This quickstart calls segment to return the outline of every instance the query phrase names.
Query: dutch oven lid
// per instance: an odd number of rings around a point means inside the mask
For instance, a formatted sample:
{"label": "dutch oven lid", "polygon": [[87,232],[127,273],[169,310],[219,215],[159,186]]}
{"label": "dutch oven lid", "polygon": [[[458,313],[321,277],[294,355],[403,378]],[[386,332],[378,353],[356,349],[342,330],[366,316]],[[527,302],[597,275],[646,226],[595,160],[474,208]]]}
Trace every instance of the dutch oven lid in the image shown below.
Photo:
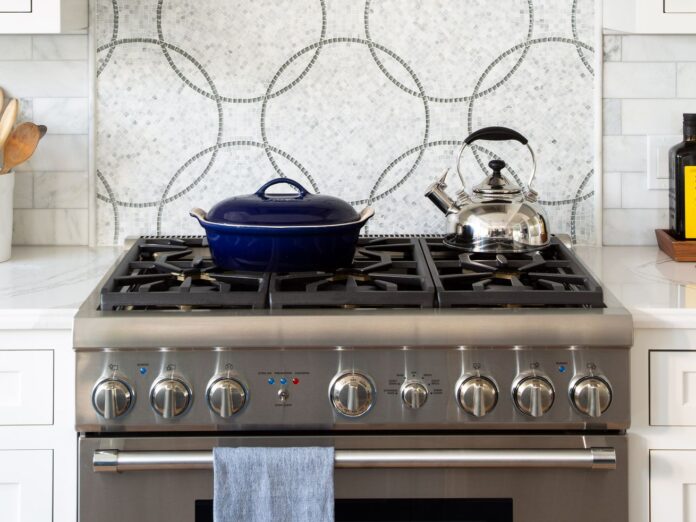
{"label": "dutch oven lid", "polygon": [[[256,193],[228,198],[214,205],[207,214],[207,220],[216,223],[267,226],[330,225],[357,222],[360,218],[358,212],[348,203],[337,197],[310,193],[298,182],[288,178],[276,178],[263,185]],[[298,193],[267,194],[265,190],[280,183],[288,184],[296,188]]]}

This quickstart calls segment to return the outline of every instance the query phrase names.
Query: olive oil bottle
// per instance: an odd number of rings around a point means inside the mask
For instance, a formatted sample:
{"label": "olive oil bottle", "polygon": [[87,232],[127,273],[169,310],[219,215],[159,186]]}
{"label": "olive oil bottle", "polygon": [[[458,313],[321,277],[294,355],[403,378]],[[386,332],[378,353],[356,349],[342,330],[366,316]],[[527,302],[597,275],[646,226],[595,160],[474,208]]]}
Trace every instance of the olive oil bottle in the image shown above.
{"label": "olive oil bottle", "polygon": [[673,236],[679,240],[696,239],[696,114],[684,114],[683,125],[684,141],[676,145],[670,149],[670,171],[669,186],[670,208],[670,228]]}

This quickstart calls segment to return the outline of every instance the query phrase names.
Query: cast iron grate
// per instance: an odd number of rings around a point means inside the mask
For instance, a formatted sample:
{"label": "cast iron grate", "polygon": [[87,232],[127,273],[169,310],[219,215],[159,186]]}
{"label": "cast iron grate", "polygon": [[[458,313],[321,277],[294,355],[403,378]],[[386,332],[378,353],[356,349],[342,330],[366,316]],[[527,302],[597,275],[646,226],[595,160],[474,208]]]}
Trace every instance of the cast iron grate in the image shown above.
{"label": "cast iron grate", "polygon": [[269,275],[262,273],[226,271],[218,269],[210,257],[207,241],[204,237],[166,238],[143,237],[137,240],[116,268],[101,291],[101,310],[122,310],[171,309],[175,310],[233,308],[259,309],[265,307]]}
{"label": "cast iron grate", "polygon": [[448,248],[438,239],[423,239],[422,244],[435,284],[439,308],[461,307],[520,306],[530,307],[583,307],[600,308],[604,306],[601,286],[571,251],[555,237],[547,248],[528,253],[514,254],[483,254],[465,253]]}
{"label": "cast iron grate", "polygon": [[273,273],[270,278],[269,301],[271,308],[278,309],[319,308],[430,308],[434,306],[434,287],[424,256],[417,239],[410,237],[366,237],[360,238],[352,267],[333,272]]}

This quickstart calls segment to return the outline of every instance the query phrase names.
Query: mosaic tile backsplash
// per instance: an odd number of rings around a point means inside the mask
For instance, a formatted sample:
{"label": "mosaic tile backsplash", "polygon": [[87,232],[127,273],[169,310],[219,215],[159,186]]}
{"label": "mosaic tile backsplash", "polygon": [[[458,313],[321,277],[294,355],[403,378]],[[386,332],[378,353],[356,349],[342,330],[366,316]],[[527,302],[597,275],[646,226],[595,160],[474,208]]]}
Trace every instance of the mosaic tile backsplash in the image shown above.
{"label": "mosaic tile backsplash", "polygon": [[[227,196],[253,192],[266,181],[279,175],[294,178],[313,191],[340,196],[359,208],[371,204],[378,213],[369,226],[369,233],[431,233],[444,231],[444,217],[422,194],[444,168],[454,166],[457,149],[469,132],[491,124],[512,127],[527,136],[536,153],[539,167],[534,185],[551,218],[553,231],[569,233],[579,243],[594,243],[595,220],[593,154],[594,0],[225,0],[94,0],[97,13],[97,141],[98,243],[111,244],[133,234],[199,234],[203,231],[187,213],[192,206],[206,209]],[[527,149],[514,142],[482,142],[463,161],[468,188],[482,180],[490,158],[503,158],[508,164],[506,174],[524,184],[532,167]],[[453,176],[450,188],[459,189]]]}

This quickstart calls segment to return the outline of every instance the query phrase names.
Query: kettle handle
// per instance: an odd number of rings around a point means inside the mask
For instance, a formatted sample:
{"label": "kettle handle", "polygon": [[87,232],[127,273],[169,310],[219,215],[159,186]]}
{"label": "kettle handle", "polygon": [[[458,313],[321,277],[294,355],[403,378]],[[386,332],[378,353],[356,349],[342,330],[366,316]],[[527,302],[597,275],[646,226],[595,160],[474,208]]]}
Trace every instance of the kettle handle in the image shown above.
{"label": "kettle handle", "polygon": [[458,153],[457,166],[457,171],[462,187],[465,187],[464,177],[461,170],[461,163],[464,152],[470,145],[476,141],[482,140],[487,141],[517,141],[528,148],[532,161],[532,171],[527,186],[527,198],[536,200],[537,193],[532,188],[532,184],[536,174],[537,166],[535,154],[528,142],[528,139],[518,132],[509,128],[497,126],[492,127],[486,127],[473,132],[465,139]]}
{"label": "kettle handle", "polygon": [[517,141],[523,145],[527,145],[529,140],[519,132],[509,128],[500,126],[493,126],[491,127],[486,127],[473,132],[465,139],[465,143],[470,144],[476,141],[482,140],[489,141]]}

